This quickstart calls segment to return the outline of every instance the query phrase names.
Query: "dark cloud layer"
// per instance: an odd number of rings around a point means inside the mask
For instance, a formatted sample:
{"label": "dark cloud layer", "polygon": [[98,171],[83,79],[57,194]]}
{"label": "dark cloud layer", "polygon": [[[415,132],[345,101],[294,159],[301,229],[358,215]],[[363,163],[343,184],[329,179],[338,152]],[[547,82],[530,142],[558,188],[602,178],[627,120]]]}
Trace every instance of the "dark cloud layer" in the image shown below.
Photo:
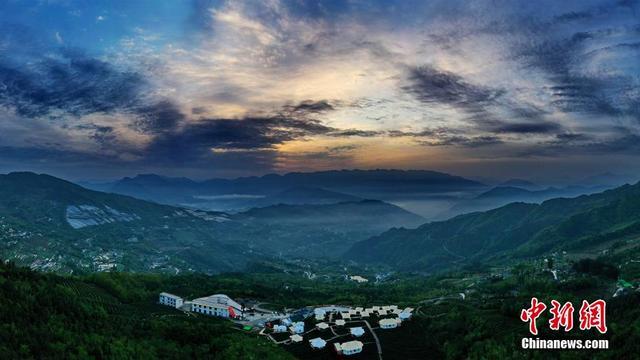
{"label": "dark cloud layer", "polygon": [[185,115],[181,112],[175,104],[167,100],[163,100],[156,103],[139,107],[135,109],[135,110],[139,117],[134,124],[134,127],[140,131],[153,134],[161,133],[172,130],[181,122],[185,119]]}
{"label": "dark cloud layer", "polygon": [[546,122],[538,122],[536,123],[508,123],[502,124],[493,129],[495,132],[502,133],[530,134],[536,134],[555,133],[559,131],[562,127],[556,123]]}
{"label": "dark cloud layer", "polygon": [[460,76],[456,74],[444,71],[438,70],[430,66],[422,66],[409,69],[408,76],[409,84],[403,87],[404,90],[412,94],[419,100],[428,104],[441,104],[463,109],[471,113],[483,112],[485,107],[492,104],[498,98],[504,94],[504,90],[494,89],[484,86],[471,84]]}
{"label": "dark cloud layer", "polygon": [[214,151],[223,152],[245,151],[249,152],[272,151],[276,145],[280,145],[288,141],[304,139],[315,136],[322,135],[332,137],[367,137],[381,134],[376,132],[354,129],[339,129],[327,126],[318,120],[307,117],[309,101],[293,107],[298,109],[301,105],[304,113],[297,117],[279,115],[263,117],[249,117],[237,119],[202,119],[196,122],[187,123],[181,128],[175,131],[163,134],[157,137],[148,149],[150,156],[167,158],[171,158],[178,161],[184,161],[208,155]]}
{"label": "dark cloud layer", "polygon": [[46,115],[56,110],[73,115],[84,115],[97,112],[110,112],[135,107],[144,84],[143,78],[136,73],[119,71],[108,63],[68,51],[58,53],[60,57],[55,57],[40,59],[32,64],[12,64],[6,59],[0,58],[0,104],[15,108],[19,114],[29,117]]}
{"label": "dark cloud layer", "polygon": [[284,107],[284,110],[291,113],[305,114],[322,113],[336,109],[326,100],[315,101],[311,100],[307,100],[295,105],[288,105]]}

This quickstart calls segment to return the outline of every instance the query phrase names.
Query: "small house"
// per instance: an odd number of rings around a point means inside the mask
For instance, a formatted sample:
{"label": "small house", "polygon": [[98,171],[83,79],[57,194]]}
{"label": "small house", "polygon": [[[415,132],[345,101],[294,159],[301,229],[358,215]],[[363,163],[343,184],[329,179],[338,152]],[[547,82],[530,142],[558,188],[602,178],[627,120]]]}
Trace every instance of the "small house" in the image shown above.
{"label": "small house", "polygon": [[303,341],[303,337],[297,334],[295,334],[290,336],[290,340],[295,343],[297,343]]}
{"label": "small house", "polygon": [[363,343],[359,341],[351,341],[340,344],[338,343],[334,343],[334,348],[339,355],[345,355],[347,356],[356,354],[362,352],[363,347]]}
{"label": "small house", "polygon": [[325,347],[326,345],[326,341],[321,338],[317,337],[319,338],[316,338],[309,340],[310,346],[315,349],[321,349]]}
{"label": "small house", "polygon": [[355,327],[350,329],[350,334],[356,337],[360,337],[360,336],[364,335],[365,330],[361,327]]}

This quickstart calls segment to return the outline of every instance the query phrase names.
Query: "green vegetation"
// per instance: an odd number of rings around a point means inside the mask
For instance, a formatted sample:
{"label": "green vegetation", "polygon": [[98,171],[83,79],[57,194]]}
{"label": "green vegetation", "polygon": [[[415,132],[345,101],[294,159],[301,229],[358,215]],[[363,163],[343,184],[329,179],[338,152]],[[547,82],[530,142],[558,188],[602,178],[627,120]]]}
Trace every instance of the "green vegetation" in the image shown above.
{"label": "green vegetation", "polygon": [[[162,358],[276,359],[289,357],[288,352],[301,358],[326,358],[317,353],[310,353],[307,343],[292,347],[278,347],[250,330],[233,326],[231,322],[204,316],[188,316],[176,310],[155,304],[159,291],[167,291],[189,298],[223,292],[238,300],[251,299],[280,308],[294,308],[319,304],[342,304],[360,306],[393,304],[417,308],[414,317],[396,330],[378,331],[385,359],[423,359],[426,354],[435,359],[491,359],[495,358],[558,359],[612,359],[625,358],[640,351],[640,310],[637,306],[640,296],[636,291],[614,298],[609,297],[618,282],[605,272],[598,275],[571,270],[582,266],[558,256],[553,265],[563,276],[559,282],[549,275],[548,262],[537,261],[520,263],[504,268],[483,267],[426,277],[403,274],[392,275],[380,284],[358,284],[335,277],[321,277],[311,280],[301,276],[301,268],[290,266],[285,273],[268,264],[254,267],[255,272],[217,275],[191,274],[172,276],[159,274],[101,273],[72,277],[38,273],[8,263],[0,265],[0,310],[3,323],[0,329],[0,352],[11,358]],[[520,349],[520,339],[529,336],[527,325],[519,320],[519,310],[528,307],[532,295],[549,305],[551,298],[562,302],[572,301],[575,306],[583,300],[607,299],[607,335],[575,329],[568,334],[548,330],[548,310],[538,321],[541,339],[610,339],[610,349],[597,351],[529,351]],[[589,263],[588,269],[606,269],[612,258],[602,258]],[[637,278],[640,272],[626,272],[630,279]],[[459,293],[466,293],[463,301]]]}
{"label": "green vegetation", "polygon": [[[208,273],[243,269],[249,256],[235,246],[221,243],[218,239],[219,227],[214,213],[199,213],[152,203],[125,196],[92,191],[54,177],[29,173],[14,173],[0,176],[0,256],[42,270],[73,273],[114,269],[132,271],[151,271],[175,273],[181,270],[191,269]],[[73,228],[67,220],[68,207],[89,206],[96,214],[92,216],[90,211],[78,217],[79,221],[105,220],[102,225]]]}
{"label": "green vegetation", "polygon": [[177,310],[154,304],[157,294],[149,290],[159,287],[164,278],[159,276],[139,276],[122,274],[96,275],[85,278],[62,277],[50,274],[41,274],[9,264],[1,263],[0,269],[0,353],[4,359],[39,359],[43,358],[76,359],[100,358],[119,359],[197,358],[208,359],[284,359],[291,358],[283,350],[261,338],[235,330],[228,321],[197,316],[187,316]]}
{"label": "green vegetation", "polygon": [[266,253],[290,257],[338,258],[357,242],[378,234],[392,227],[415,227],[425,222],[423,218],[394,205],[376,200],[363,200],[351,202],[344,202],[333,204],[305,205],[277,205],[260,208],[255,208],[234,216],[234,220],[240,221],[243,225],[224,238],[231,243],[248,245]]}
{"label": "green vegetation", "polygon": [[573,269],[578,272],[588,274],[599,276],[604,276],[611,279],[617,279],[619,275],[619,271],[616,267],[612,265],[596,259],[591,259],[587,258],[580,260],[573,265]]}
{"label": "green vegetation", "polygon": [[348,259],[371,263],[385,263],[398,269],[425,271],[436,271],[457,265],[499,259],[526,258],[556,251],[583,251],[606,247],[628,238],[640,235],[640,184],[628,185],[593,195],[548,200],[540,204],[513,203],[493,210],[462,215],[446,221],[429,223],[413,230],[401,229],[392,229],[376,237],[358,243],[345,255]]}

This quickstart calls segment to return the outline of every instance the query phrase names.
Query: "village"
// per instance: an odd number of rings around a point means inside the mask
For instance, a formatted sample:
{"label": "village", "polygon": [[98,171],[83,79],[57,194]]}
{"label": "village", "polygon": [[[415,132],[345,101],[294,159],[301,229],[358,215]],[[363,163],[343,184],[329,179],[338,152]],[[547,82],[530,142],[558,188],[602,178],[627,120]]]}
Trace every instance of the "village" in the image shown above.
{"label": "village", "polygon": [[250,307],[245,307],[225,294],[215,294],[210,296],[189,300],[164,292],[159,294],[159,304],[172,307],[190,314],[194,313],[230,319],[240,328],[247,331],[253,331],[276,344],[289,347],[293,353],[304,353],[310,351],[341,356],[364,355],[368,358],[382,358],[382,346],[377,331],[392,331],[411,319],[414,309],[410,307],[400,308],[395,305],[360,307],[337,305],[329,305],[311,306],[283,313],[276,312],[261,308],[260,303],[255,303]]}

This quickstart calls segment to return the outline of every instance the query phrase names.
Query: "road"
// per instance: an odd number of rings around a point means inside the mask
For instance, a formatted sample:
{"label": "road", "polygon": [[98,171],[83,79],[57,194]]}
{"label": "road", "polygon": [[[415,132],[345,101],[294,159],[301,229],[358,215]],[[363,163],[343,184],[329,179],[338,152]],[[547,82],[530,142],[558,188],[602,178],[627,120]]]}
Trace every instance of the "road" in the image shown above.
{"label": "road", "polygon": [[367,320],[360,320],[362,321],[366,324],[369,330],[372,334],[376,342],[377,349],[378,353],[379,360],[382,360],[382,350],[378,336],[372,328]]}

